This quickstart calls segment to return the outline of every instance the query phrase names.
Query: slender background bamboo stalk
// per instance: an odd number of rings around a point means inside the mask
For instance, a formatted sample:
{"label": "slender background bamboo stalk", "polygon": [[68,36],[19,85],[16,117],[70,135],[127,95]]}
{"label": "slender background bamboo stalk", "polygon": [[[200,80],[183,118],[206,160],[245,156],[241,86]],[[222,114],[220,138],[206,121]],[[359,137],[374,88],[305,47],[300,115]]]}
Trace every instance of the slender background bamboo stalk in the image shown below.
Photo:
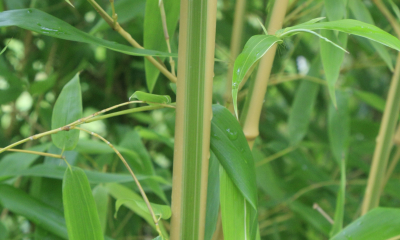
{"label": "slender background bamboo stalk", "polygon": [[208,177],[208,167],[210,136],[212,93],[212,84],[214,61],[216,15],[216,1],[208,0],[201,0],[195,1],[181,0],[180,27],[178,58],[179,63],[177,87],[177,101],[173,177],[172,207],[171,234],[171,239],[196,240],[202,240],[204,236],[205,214]]}

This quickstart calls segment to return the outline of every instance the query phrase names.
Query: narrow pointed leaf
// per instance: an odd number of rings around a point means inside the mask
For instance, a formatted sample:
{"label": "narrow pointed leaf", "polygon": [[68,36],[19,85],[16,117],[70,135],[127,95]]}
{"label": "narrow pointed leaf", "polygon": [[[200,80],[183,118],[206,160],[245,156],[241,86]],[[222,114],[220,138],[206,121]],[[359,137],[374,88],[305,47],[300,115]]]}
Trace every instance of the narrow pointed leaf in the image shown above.
{"label": "narrow pointed leaf", "polygon": [[334,219],[334,223],[331,230],[330,235],[330,236],[334,236],[335,235],[342,230],[343,226],[344,213],[345,198],[346,178],[346,166],[345,168],[346,163],[345,158],[342,158],[341,162],[340,160],[340,165],[341,179],[338,193],[337,198],[335,213]]}
{"label": "narrow pointed leaf", "polygon": [[88,180],[83,170],[76,167],[66,168],[63,184],[63,200],[64,212],[68,233],[69,240],[100,240],[104,239],[100,222],[96,206]]}
{"label": "narrow pointed leaf", "polygon": [[10,39],[7,43],[5,47],[4,47],[0,53],[1,56],[6,50],[8,46],[8,45],[12,39]]}
{"label": "narrow pointed leaf", "polygon": [[345,15],[346,7],[345,0],[324,0],[325,7],[326,13],[328,17],[329,21],[342,20]]}
{"label": "narrow pointed leaf", "polygon": [[211,138],[210,142],[212,150],[227,173],[232,181],[245,198],[251,205],[255,209],[257,209],[257,191],[255,175],[255,167],[252,154],[240,125],[230,111],[224,107],[219,105],[213,105],[213,116],[211,124]]}
{"label": "narrow pointed leaf", "polygon": [[106,188],[102,185],[97,185],[92,191],[93,196],[95,201],[98,214],[103,234],[106,230],[106,224],[108,208],[109,198],[108,192]]}
{"label": "narrow pointed leaf", "polygon": [[[320,48],[321,58],[323,66],[325,72],[325,76],[328,84],[328,90],[334,105],[336,106],[336,100],[335,91],[336,83],[338,79],[340,71],[340,68],[342,64],[344,56],[344,52],[337,48],[331,44],[321,39],[320,42]],[[343,33],[339,33],[337,37],[333,31],[321,30],[321,35],[322,35],[339,45],[346,47],[347,43],[347,35]]]}
{"label": "narrow pointed leaf", "polygon": [[262,57],[263,57],[268,50],[276,43],[282,41],[275,36],[271,35],[257,35],[250,38],[247,42],[242,52],[236,59],[234,64],[232,84],[232,95],[235,112],[236,116],[238,116],[237,103],[237,96],[240,84],[256,62]]}
{"label": "narrow pointed leaf", "polygon": [[362,22],[356,20],[348,19],[344,19],[346,20],[341,20],[329,22],[324,22],[309,24],[302,24],[287,28],[277,31],[276,35],[281,38],[287,35],[293,34],[300,31],[305,30],[315,30],[319,29],[334,30],[363,37],[377,42],[392,48],[400,52],[400,40],[392,35],[373,25]]}
{"label": "narrow pointed leaf", "polygon": [[27,194],[21,190],[13,187],[9,185],[0,184],[0,205],[14,213],[25,217],[34,223],[38,226],[54,234],[55,235],[64,239],[68,239],[67,230],[62,212],[53,207],[46,204]]}
{"label": "narrow pointed leaf", "polygon": [[211,157],[210,155],[209,164],[208,178],[207,197],[206,216],[205,229],[205,233],[204,240],[211,240],[215,231],[218,218],[220,198],[220,190],[219,167],[219,163],[214,153],[210,151]]}
{"label": "narrow pointed leaf", "polygon": [[[122,205],[130,206],[134,205],[138,208],[149,214],[150,214],[149,209],[148,209],[146,204],[143,200],[133,199],[117,199],[115,206],[115,216],[117,216],[117,213],[119,209]],[[172,213],[170,207],[166,205],[163,205],[151,203],[150,204],[156,216],[166,220],[170,218]]]}
{"label": "narrow pointed leaf", "polygon": [[[288,125],[288,129],[290,140],[291,145],[294,146],[298,144],[302,140],[306,134],[308,129],[312,112],[316,99],[319,87],[320,86],[316,83],[308,81],[302,81],[295,94],[294,100],[289,114]],[[320,60],[318,56],[313,62],[310,69],[308,75],[310,76],[317,77],[319,76]]]}
{"label": "narrow pointed leaf", "polygon": [[98,38],[86,33],[51,15],[36,9],[20,9],[18,10],[13,10],[5,11],[0,13],[0,27],[17,26],[24,29],[33,31],[44,35],[67,40],[92,44],[104,47],[114,51],[136,56],[144,56],[148,55],[157,56],[171,56],[171,54],[155,51],[135,48]]}
{"label": "narrow pointed leaf", "polygon": [[[52,118],[52,129],[60,128],[81,118],[82,116],[82,102],[81,89],[79,79],[79,72],[75,77],[66,84],[58,97],[56,102],[54,106]],[[76,146],[78,142],[79,138],[79,130],[71,130],[69,131],[62,131],[52,135],[53,142],[58,148],[66,150],[73,150]]]}
{"label": "narrow pointed leaf", "polygon": [[[163,28],[163,23],[161,17],[159,5],[160,0],[146,0],[146,8],[144,20],[144,24],[143,35],[144,45],[143,45],[145,49],[151,49],[166,52],[168,51]],[[179,19],[180,4],[180,0],[163,0],[165,11],[167,30],[168,28],[168,34],[170,38],[170,42],[172,45],[175,30]],[[153,90],[160,72],[155,66],[146,59],[145,60],[145,65],[146,81],[149,92],[152,92]],[[160,58],[161,61],[164,61],[164,58]]]}
{"label": "narrow pointed leaf", "polygon": [[344,239],[359,240],[386,240],[400,235],[400,209],[392,208],[383,208],[379,207],[374,209],[370,211],[366,214],[354,221],[339,233],[329,240],[340,240]]}
{"label": "narrow pointed leaf", "polygon": [[[365,5],[361,0],[352,0],[348,3],[351,11],[355,18],[360,21],[370,24],[375,25],[374,21],[368,9]],[[369,41],[373,47],[388,66],[391,71],[393,71],[393,62],[391,58],[387,49],[383,46],[373,41]]]}
{"label": "narrow pointed leaf", "polygon": [[148,93],[147,93],[140,91],[135,91],[129,99],[137,99],[141,101],[152,103],[156,103],[165,104],[171,103],[171,99],[170,96],[166,95],[159,95]]}
{"label": "narrow pointed leaf", "polygon": [[378,95],[375,94],[375,93],[357,90],[357,91],[354,92],[355,96],[359,98],[359,99],[378,111],[383,112],[386,104],[385,100]]}

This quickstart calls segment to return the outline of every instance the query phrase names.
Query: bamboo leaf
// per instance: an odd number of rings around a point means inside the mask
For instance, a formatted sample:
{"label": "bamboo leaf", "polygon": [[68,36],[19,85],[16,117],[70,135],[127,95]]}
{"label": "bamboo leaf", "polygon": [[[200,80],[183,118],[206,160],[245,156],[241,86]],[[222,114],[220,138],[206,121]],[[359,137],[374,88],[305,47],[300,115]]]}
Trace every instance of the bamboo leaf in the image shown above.
{"label": "bamboo leaf", "polygon": [[215,155],[211,150],[210,153],[208,176],[207,199],[206,214],[205,229],[205,233],[204,240],[211,240],[215,231],[218,218],[219,209],[220,195],[220,190],[219,169],[219,165],[218,160]]}
{"label": "bamboo leaf", "polygon": [[[81,118],[82,116],[82,104],[81,89],[79,79],[79,72],[75,77],[66,84],[58,97],[56,102],[54,106],[52,117],[52,129],[60,128],[72,122]],[[52,135],[53,142],[58,148],[66,150],[73,150],[76,146],[78,142],[79,138],[79,130],[71,130],[69,131],[62,131]]]}
{"label": "bamboo leaf", "polygon": [[[348,3],[351,11],[357,20],[370,24],[375,25],[374,21],[368,9],[365,5],[361,0],[352,0]],[[388,66],[391,71],[393,71],[393,62],[389,54],[388,50],[381,45],[373,41],[369,41],[373,47]]]}
{"label": "bamboo leaf", "polygon": [[48,205],[27,194],[21,190],[13,187],[9,185],[0,184],[0,204],[5,208],[14,213],[25,217],[36,224],[38,226],[64,239],[68,239],[67,230],[63,216],[62,212],[61,212],[55,208]]}
{"label": "bamboo leaf", "polygon": [[[145,49],[152,49],[160,51],[167,52],[168,50],[165,38],[159,5],[160,1],[158,0],[146,0],[146,8],[144,20],[143,37],[144,42],[143,45]],[[180,4],[180,0],[162,0],[164,4],[166,18],[166,22],[169,38],[173,40],[174,33],[179,19]],[[150,92],[154,91],[153,90],[160,72],[155,66],[146,59],[145,60],[145,66],[146,80],[149,91]],[[164,58],[160,58],[161,61],[164,61]]]}
{"label": "bamboo leaf", "polygon": [[[150,216],[150,213],[145,202],[143,200],[133,199],[117,199],[115,206],[115,218],[117,215],[117,213],[119,209],[122,205],[129,206],[135,205],[136,206],[132,208],[139,208],[143,211],[148,213]],[[162,205],[151,203],[150,203],[155,215],[161,217],[161,218],[166,220],[170,218],[172,213],[170,207],[166,205]]]}
{"label": "bamboo leaf", "polygon": [[357,97],[368,105],[377,110],[381,112],[383,112],[386,104],[385,100],[379,96],[373,93],[364,91],[363,91],[358,90],[354,92],[355,96]]}
{"label": "bamboo leaf", "polygon": [[137,99],[141,101],[152,103],[156,103],[165,104],[171,103],[171,99],[170,96],[166,95],[159,95],[148,93],[146,93],[141,91],[137,91],[133,93],[129,99],[129,100],[133,99]]}
{"label": "bamboo leaf", "polygon": [[219,105],[213,105],[213,116],[211,124],[211,138],[210,142],[212,150],[227,173],[232,181],[236,186],[245,198],[251,205],[255,209],[257,209],[257,191],[255,175],[255,167],[252,154],[240,125],[238,122],[229,110]]}
{"label": "bamboo leaf", "polygon": [[[344,56],[344,52],[338,49],[334,46],[324,40],[320,39],[320,48],[321,58],[323,66],[325,72],[325,76],[328,84],[329,93],[331,97],[333,103],[336,107],[336,102],[335,89],[337,80],[339,76],[341,64],[342,64]],[[337,44],[341,46],[346,47],[347,43],[347,35],[343,33],[339,33],[337,37],[333,31],[321,30],[321,35],[331,40]]]}
{"label": "bamboo leaf", "polygon": [[12,39],[10,39],[7,43],[5,47],[4,47],[0,53],[1,56],[4,52],[5,52],[7,48],[9,43],[10,43]]}
{"label": "bamboo leaf", "polygon": [[236,116],[238,116],[237,101],[237,96],[240,84],[244,79],[246,75],[257,61],[264,56],[267,51],[276,43],[281,41],[280,39],[272,35],[257,35],[250,38],[247,42],[242,52],[236,59],[234,64],[232,84],[232,93],[233,103],[235,111]]}
{"label": "bamboo leaf", "polygon": [[367,213],[353,222],[345,228],[339,233],[330,239],[333,240],[349,239],[354,240],[386,240],[393,237],[400,235],[400,228],[398,227],[400,224],[400,209],[392,208],[383,208],[379,207],[371,210]]}
{"label": "bamboo leaf", "polygon": [[65,0],[70,6],[75,8],[73,4],[68,0]]}
{"label": "bamboo leaf", "polygon": [[345,0],[324,0],[325,8],[327,16],[330,21],[340,20],[344,18],[346,10],[346,5]]}
{"label": "bamboo leaf", "polygon": [[346,93],[338,91],[338,104],[337,108],[331,105],[328,112],[328,120],[329,134],[330,145],[335,159],[339,165],[342,159],[346,157],[347,151],[347,147],[349,139],[350,131],[350,118],[348,110],[348,98],[346,95]]}
{"label": "bamboo leaf", "polygon": [[93,197],[95,201],[97,210],[99,217],[100,222],[102,231],[104,235],[106,229],[106,224],[108,208],[109,198],[107,189],[102,185],[98,184],[92,191]]}
{"label": "bamboo leaf", "polygon": [[329,22],[324,22],[309,24],[302,24],[287,28],[277,31],[276,36],[280,38],[306,30],[314,30],[318,29],[335,30],[363,37],[377,42],[392,48],[400,52],[400,40],[388,33],[377,27],[373,25],[350,19],[344,19],[346,20],[341,20]]}
{"label": "bamboo leaf", "polygon": [[104,47],[114,51],[136,56],[145,56],[149,55],[156,56],[175,56],[170,54],[157,51],[148,50],[135,48],[98,38],[88,34],[51,15],[36,9],[21,9],[15,10],[4,11],[0,13],[0,27],[17,26],[24,29],[33,31],[44,35],[67,40],[92,44]]}
{"label": "bamboo leaf", "polygon": [[[308,81],[302,81],[295,94],[295,96],[290,112],[288,122],[288,129],[290,140],[291,145],[294,146],[296,145],[303,139],[307,132],[312,112],[317,95],[319,87],[320,86],[316,83]],[[319,74],[320,64],[320,60],[318,56],[313,62],[309,71],[309,76],[317,77]]]}
{"label": "bamboo leaf", "polygon": [[83,170],[73,166],[66,169],[63,182],[63,200],[64,212],[68,233],[69,240],[99,240],[104,239],[100,222],[96,206],[88,180]]}

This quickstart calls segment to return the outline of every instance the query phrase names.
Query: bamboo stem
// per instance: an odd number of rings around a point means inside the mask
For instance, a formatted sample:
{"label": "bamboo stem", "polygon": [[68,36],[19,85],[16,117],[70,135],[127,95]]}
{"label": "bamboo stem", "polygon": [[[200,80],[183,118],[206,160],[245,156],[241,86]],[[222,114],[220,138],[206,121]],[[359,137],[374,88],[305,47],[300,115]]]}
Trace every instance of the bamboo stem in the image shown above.
{"label": "bamboo stem", "polygon": [[[273,62],[275,55],[277,45],[276,44],[270,48],[270,49],[264,56],[261,60],[260,63],[254,85],[250,99],[249,108],[244,120],[243,126],[243,130],[249,144],[250,148],[252,148],[255,139],[259,134],[259,120],[267,88],[268,80],[272,67]],[[272,13],[271,19],[268,28],[268,33],[273,34],[282,27],[283,21],[285,16],[286,10],[288,4],[288,0],[280,0],[275,2]]]}
{"label": "bamboo stem", "polygon": [[95,133],[79,127],[74,126],[70,129],[75,129],[86,132],[100,139],[104,142],[111,148],[113,149],[130,173],[136,184],[137,185],[140,192],[144,201],[145,202],[154,222],[157,231],[159,235],[163,238],[164,238],[160,229],[158,222],[159,222],[153,210],[145,192],[144,191],[140,183],[132,170],[129,165],[119,151],[107,140],[103,137]]}
{"label": "bamboo stem", "polygon": [[[378,136],[376,140],[376,144],[369,176],[360,214],[363,215],[373,208],[379,206],[379,202],[383,187],[386,179],[385,174],[387,167],[389,157],[393,144],[393,137],[399,112],[400,112],[400,53],[398,53],[396,64],[391,82],[383,116]],[[391,24],[396,33],[400,38],[400,26],[386,7],[380,0],[374,0],[374,2]]]}
{"label": "bamboo stem", "polygon": [[178,240],[204,240],[204,233],[208,177],[208,167],[210,136],[210,131],[212,112],[211,106],[212,102],[212,86],[214,62],[215,37],[217,1],[211,0],[182,0],[180,10],[180,29],[179,33],[177,99],[176,111],[174,155],[172,197],[171,239]]}
{"label": "bamboo stem", "polygon": [[[129,42],[132,46],[137,48],[144,49],[141,45],[134,40],[131,35],[122,28],[118,22],[114,22],[113,18],[110,17],[101,6],[97,4],[98,3],[94,0],[88,0],[89,2],[104,20],[116,31]],[[161,63],[151,56],[145,56],[145,58],[151,62],[155,67],[159,69],[161,73],[162,73],[171,81],[175,83],[176,83],[177,79],[174,75],[165,68]]]}

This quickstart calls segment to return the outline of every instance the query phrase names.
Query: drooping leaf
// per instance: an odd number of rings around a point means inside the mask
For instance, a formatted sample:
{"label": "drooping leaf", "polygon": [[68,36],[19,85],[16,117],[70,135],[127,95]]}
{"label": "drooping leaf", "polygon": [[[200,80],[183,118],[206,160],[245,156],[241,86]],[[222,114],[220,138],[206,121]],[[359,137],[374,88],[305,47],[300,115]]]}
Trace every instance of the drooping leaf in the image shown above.
{"label": "drooping leaf", "polygon": [[[79,72],[75,77],[66,84],[59,95],[55,104],[52,116],[52,129],[60,128],[81,118],[82,116],[82,102],[81,89],[79,79]],[[52,135],[53,142],[58,148],[66,150],[73,150],[76,146],[78,142],[79,138],[79,130],[70,130],[68,131],[62,131]]]}
{"label": "drooping leaf", "polygon": [[148,93],[146,93],[141,91],[137,91],[133,93],[129,99],[138,99],[138,100],[150,103],[155,103],[166,104],[171,103],[171,99],[170,96],[166,95],[159,95]]}
{"label": "drooping leaf", "polygon": [[246,75],[253,66],[260,58],[264,56],[267,51],[276,43],[281,41],[280,39],[272,35],[257,35],[251,37],[247,42],[242,52],[236,59],[234,64],[232,84],[232,98],[236,116],[238,116],[237,101],[237,96],[240,85]]}
{"label": "drooping leaf", "polygon": [[[338,79],[340,72],[340,68],[342,64],[344,56],[344,52],[324,40],[320,39],[320,48],[321,58],[325,74],[326,79],[328,84],[328,89],[333,103],[336,107],[336,98],[335,91],[336,83]],[[347,35],[343,33],[338,33],[337,37],[333,31],[321,30],[321,35],[331,40],[337,44],[345,48],[347,44]]]}
{"label": "drooping leaf", "polygon": [[53,207],[46,204],[27,194],[21,190],[15,188],[9,185],[0,184],[0,204],[5,208],[14,213],[25,217],[36,224],[38,226],[64,239],[68,239],[67,230],[63,216],[62,212]]}
{"label": "drooping leaf", "polygon": [[337,108],[331,105],[328,112],[328,120],[329,134],[330,145],[335,159],[340,166],[341,159],[346,158],[348,142],[349,142],[350,128],[350,118],[348,108],[348,98],[345,92],[337,91],[338,99],[338,103]]}
{"label": "drooping leaf", "polygon": [[[115,12],[117,13],[118,19],[118,23],[121,24],[125,23],[137,17],[142,17],[144,12],[146,1],[142,0],[134,0],[136,1],[128,0],[117,0],[119,1],[114,1]],[[90,30],[90,34],[94,34],[100,31],[108,29],[111,29],[109,25],[107,23],[103,18],[100,18],[96,25]],[[109,5],[107,9],[107,13],[111,16],[112,12],[111,6]]]}
{"label": "drooping leaf", "polygon": [[63,181],[63,198],[64,214],[68,231],[68,236],[70,240],[100,240],[104,239],[100,222],[96,206],[88,180],[83,170],[74,166],[66,169]]}
{"label": "drooping leaf", "polygon": [[[119,209],[122,205],[127,205],[125,206],[132,205],[136,205],[136,206],[149,214],[150,214],[149,209],[148,209],[146,204],[143,200],[127,199],[117,199],[115,207],[115,216],[117,216],[117,213]],[[166,205],[162,205],[158,204],[150,203],[154,213],[157,217],[161,217],[163,219],[168,219],[170,218],[172,213],[170,207]]]}
{"label": "drooping leaf", "polygon": [[252,154],[240,125],[230,111],[224,107],[219,105],[213,105],[213,116],[211,124],[211,138],[210,142],[211,148],[220,163],[229,176],[232,181],[239,190],[254,209],[257,209],[257,191],[255,175],[255,167]]}
{"label": "drooping leaf", "polygon": [[204,240],[211,240],[215,231],[218,219],[219,207],[220,198],[219,169],[219,164],[217,159],[214,153],[210,151],[209,167],[208,174],[207,200],[206,212],[205,233]]}
{"label": "drooping leaf", "polygon": [[136,56],[144,56],[148,55],[157,56],[175,56],[170,54],[157,51],[133,48],[126,45],[120,44],[95,37],[80,30],[59,19],[37,9],[20,9],[18,10],[14,10],[4,11],[0,13],[0,27],[15,26],[53,37],[67,40],[92,44],[104,47],[114,51]]}
{"label": "drooping leaf", "polygon": [[328,22],[322,22],[310,24],[302,24],[291,27],[285,28],[277,31],[275,35],[280,38],[294,34],[300,32],[304,30],[315,30],[319,29],[334,30],[363,37],[377,42],[392,48],[400,52],[400,40],[392,35],[373,25],[362,22],[355,20],[350,19],[341,20]]}
{"label": "drooping leaf", "polygon": [[[295,94],[295,97],[289,114],[288,125],[288,129],[290,140],[291,145],[295,146],[303,139],[307,132],[312,112],[319,88],[319,84],[309,81],[302,81]],[[320,62],[318,56],[313,62],[310,69],[308,75],[310,76],[317,77],[319,76]]]}
{"label": "drooping leaf", "polygon": [[380,207],[373,209],[361,217],[354,221],[340,232],[329,240],[340,240],[344,239],[359,240],[386,240],[393,237],[400,235],[400,228],[398,227],[400,224],[400,209],[394,208],[385,208]]}
{"label": "drooping leaf", "polygon": [[102,185],[98,184],[92,191],[93,197],[96,204],[96,206],[100,222],[103,234],[105,233],[106,229],[107,214],[108,210],[109,197],[107,189]]}
{"label": "drooping leaf", "polygon": [[[348,2],[349,6],[350,9],[355,18],[360,21],[370,24],[375,25],[374,21],[370,13],[364,3],[360,0],[352,0]],[[373,47],[388,66],[391,71],[393,71],[393,63],[391,58],[387,49],[380,44],[377,43],[373,41],[369,41]]]}
{"label": "drooping leaf", "polygon": [[[146,7],[143,32],[144,48],[167,52],[168,50],[165,38],[159,5],[160,1],[158,0],[146,0]],[[173,42],[174,32],[178,23],[180,7],[180,0],[162,0],[165,9],[166,23],[171,45]],[[145,65],[146,81],[149,92],[153,91],[155,85],[160,72],[155,66],[146,59],[145,60]],[[161,61],[164,61],[164,58],[160,58]]]}

